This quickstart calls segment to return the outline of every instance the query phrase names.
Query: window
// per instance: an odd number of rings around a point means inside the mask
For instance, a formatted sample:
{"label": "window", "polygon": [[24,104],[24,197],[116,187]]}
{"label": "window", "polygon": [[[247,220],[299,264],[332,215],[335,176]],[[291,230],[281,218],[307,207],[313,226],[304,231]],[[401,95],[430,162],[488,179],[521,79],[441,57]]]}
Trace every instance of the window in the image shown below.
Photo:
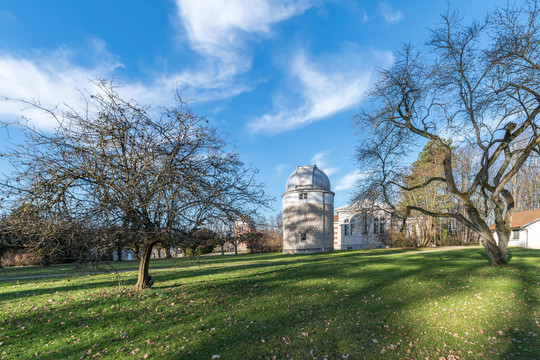
{"label": "window", "polygon": [[513,230],[513,240],[519,240],[519,230],[515,230],[514,232]]}
{"label": "window", "polygon": [[353,220],[350,224],[350,235],[353,235],[355,226],[355,224]]}
{"label": "window", "polygon": [[302,241],[306,241],[307,239],[307,234],[305,233],[300,233],[300,240]]}
{"label": "window", "polygon": [[379,227],[379,232],[380,234],[384,234],[385,230],[384,228],[385,226],[385,219],[382,217],[380,217],[379,220],[380,220]]}
{"label": "window", "polygon": [[376,234],[379,234],[379,229],[380,231],[379,227],[380,221],[378,217],[375,217],[374,220],[374,225],[373,230],[374,232],[372,233]]}
{"label": "window", "polygon": [[307,200],[307,195],[309,194],[305,193],[300,193],[299,195],[299,199],[302,200]]}
{"label": "window", "polygon": [[346,224],[344,226],[344,235],[349,235],[349,226],[350,225]]}
{"label": "window", "polygon": [[363,234],[367,234],[368,232],[368,223],[367,214],[366,210],[363,210],[362,216],[363,222]]}

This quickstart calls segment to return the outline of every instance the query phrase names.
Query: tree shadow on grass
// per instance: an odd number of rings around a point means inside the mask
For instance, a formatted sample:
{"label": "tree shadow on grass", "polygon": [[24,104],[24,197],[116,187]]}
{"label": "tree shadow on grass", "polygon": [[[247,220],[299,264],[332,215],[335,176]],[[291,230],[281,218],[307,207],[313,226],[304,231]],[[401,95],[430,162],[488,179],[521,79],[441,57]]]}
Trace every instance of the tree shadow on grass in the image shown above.
{"label": "tree shadow on grass", "polygon": [[[498,273],[489,269],[478,251],[461,250],[449,253],[436,253],[389,257],[357,256],[353,254],[301,257],[297,260],[216,268],[187,268],[181,271],[163,271],[154,274],[158,285],[155,289],[136,295],[123,293],[100,296],[90,296],[53,307],[45,314],[53,322],[46,328],[39,319],[44,317],[43,312],[21,313],[0,323],[1,328],[14,329],[10,339],[4,339],[4,349],[23,339],[29,349],[39,345],[38,334],[29,335],[19,328],[20,323],[32,326],[59,338],[59,345],[48,353],[38,355],[44,359],[67,358],[74,355],[78,358],[93,349],[93,355],[107,347],[109,355],[116,351],[124,358],[137,349],[136,356],[165,354],[163,358],[210,358],[214,353],[226,358],[285,358],[287,354],[299,358],[325,357],[337,358],[350,353],[350,358],[395,359],[407,357],[408,341],[414,342],[424,325],[412,319],[409,310],[419,304],[427,304],[460,294],[467,294],[471,297],[480,290],[471,288],[469,278],[478,274],[485,280],[497,279]],[[442,342],[452,344],[453,335],[444,335],[421,355],[436,355],[434,347],[442,347]],[[522,291],[533,288],[535,277],[529,276],[526,284],[522,285],[521,272],[514,272]],[[515,258],[517,267],[526,273],[539,267],[517,262],[520,254]],[[533,321],[522,316],[511,321],[532,325]],[[507,352],[509,358],[518,351],[510,347]],[[67,344],[71,335],[82,340]],[[106,282],[98,282],[96,289],[107,287]],[[19,346],[16,355],[24,357],[23,348]],[[68,312],[75,314],[74,319],[65,319]],[[527,313],[530,308],[515,309]],[[486,354],[485,358],[497,358]],[[76,287],[68,291],[79,291]]]}
{"label": "tree shadow on grass", "polygon": [[[538,267],[540,255],[540,251],[531,249],[517,248],[509,248],[509,254],[514,260],[512,266],[518,270],[513,273],[513,279],[520,284],[520,288],[517,289],[527,301],[522,305],[522,309],[515,309],[519,311],[517,318],[520,320],[515,324],[508,324],[503,331],[504,335],[512,340],[510,345],[502,355],[501,359],[540,359],[540,298],[538,297],[540,285],[540,272]],[[526,324],[529,323],[536,323],[536,328],[533,326],[525,327],[516,324]],[[520,295],[512,293],[510,296],[515,297]]]}

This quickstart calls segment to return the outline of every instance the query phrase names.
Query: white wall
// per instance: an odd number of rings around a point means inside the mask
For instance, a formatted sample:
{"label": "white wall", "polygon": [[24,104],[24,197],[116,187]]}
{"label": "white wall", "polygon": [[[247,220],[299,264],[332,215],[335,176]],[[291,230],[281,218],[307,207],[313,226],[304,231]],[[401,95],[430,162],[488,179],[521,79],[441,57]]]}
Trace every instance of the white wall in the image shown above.
{"label": "white wall", "polygon": [[536,221],[528,226],[527,247],[529,248],[540,249],[540,221]]}
{"label": "white wall", "polygon": [[[533,223],[520,230],[519,240],[513,240],[513,233],[511,236],[508,246],[524,247],[536,249],[540,249],[540,220]],[[498,245],[498,237],[495,231],[494,233],[494,237]]]}
{"label": "white wall", "polygon": [[[374,225],[373,220],[374,214],[368,212],[368,225],[367,232],[364,234],[364,221],[362,212],[342,212],[338,212],[339,220],[336,224],[337,226],[337,235],[338,239],[335,240],[334,246],[335,250],[354,250],[361,249],[378,248],[384,246],[380,240],[380,235],[374,233]],[[382,211],[378,211],[374,216],[383,216],[386,218],[385,225],[385,232],[390,231],[390,221],[388,215]],[[352,235],[350,235],[350,225],[353,220],[355,225],[354,230]],[[349,235],[345,235],[345,225],[349,225]],[[349,222],[344,221],[349,220]]]}
{"label": "white wall", "polygon": [[[323,204],[323,192],[311,189],[307,189],[304,191],[299,191],[291,192],[282,196],[282,203],[284,208],[288,206],[297,205],[301,203],[318,204]],[[328,192],[324,192],[324,203],[334,205],[334,195]],[[300,200],[298,195],[302,192],[303,193],[307,193],[307,200]]]}

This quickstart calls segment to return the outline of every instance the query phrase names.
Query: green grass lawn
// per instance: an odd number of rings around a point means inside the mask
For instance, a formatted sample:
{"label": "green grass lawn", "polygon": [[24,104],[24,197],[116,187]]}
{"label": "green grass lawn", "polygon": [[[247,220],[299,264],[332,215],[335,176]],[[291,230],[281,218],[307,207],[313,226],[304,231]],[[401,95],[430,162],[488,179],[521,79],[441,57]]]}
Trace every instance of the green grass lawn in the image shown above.
{"label": "green grass lawn", "polygon": [[[0,269],[0,359],[128,358],[209,359],[215,354],[224,359],[406,359],[540,359],[540,250],[511,248],[510,267],[491,268],[482,248],[471,248],[444,252],[427,252],[395,250],[350,251],[311,255],[289,255],[273,254],[205,257],[197,259],[152,260],[151,267],[169,269],[151,272],[156,282],[152,289],[141,293],[133,293],[130,288],[136,281],[136,272],[101,274],[72,275],[89,270],[66,265],[43,269],[39,267]],[[18,280],[14,277],[67,272],[71,276]],[[137,262],[113,264],[124,270],[137,268]]]}

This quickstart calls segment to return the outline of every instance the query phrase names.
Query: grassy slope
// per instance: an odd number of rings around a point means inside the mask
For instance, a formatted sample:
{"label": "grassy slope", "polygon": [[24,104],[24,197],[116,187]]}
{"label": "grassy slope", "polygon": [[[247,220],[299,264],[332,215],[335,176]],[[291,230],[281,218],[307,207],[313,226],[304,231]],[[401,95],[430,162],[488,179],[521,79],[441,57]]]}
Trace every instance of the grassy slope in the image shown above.
{"label": "grassy slope", "polygon": [[[129,286],[135,283],[135,273],[103,274],[27,280],[9,280],[9,277],[28,275],[29,269],[0,269],[0,339],[0,358],[35,358],[47,359],[92,357],[125,358],[161,357],[175,359],[208,359],[215,353],[225,359],[288,358],[303,359],[322,358],[377,359],[423,358],[505,359],[540,359],[540,250],[511,249],[511,267],[491,268],[481,248],[445,252],[398,254],[396,250],[353,251],[301,256],[286,256],[275,254],[211,257],[201,259],[200,266],[193,259],[155,260],[153,267],[183,268],[153,272],[156,283],[153,289],[142,293],[132,293]],[[76,272],[82,270],[67,266],[64,272]],[[123,263],[122,268],[136,267],[135,263]]]}

